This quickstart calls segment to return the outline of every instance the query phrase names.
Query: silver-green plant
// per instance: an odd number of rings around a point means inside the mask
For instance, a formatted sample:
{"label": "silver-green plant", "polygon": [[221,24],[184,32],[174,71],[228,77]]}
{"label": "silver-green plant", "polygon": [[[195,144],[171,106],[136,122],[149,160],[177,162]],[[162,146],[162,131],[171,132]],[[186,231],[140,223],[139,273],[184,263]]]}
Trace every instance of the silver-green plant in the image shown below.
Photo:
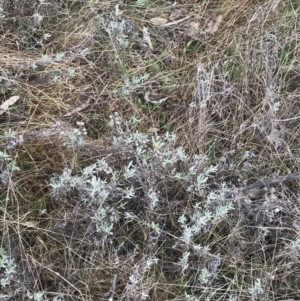
{"label": "silver-green plant", "polygon": [[84,144],[83,139],[83,132],[79,129],[74,129],[66,133],[65,140],[63,144],[65,146],[71,148],[75,150],[79,150],[83,145]]}
{"label": "silver-green plant", "polygon": [[5,148],[8,150],[15,148],[18,145],[22,144],[24,142],[24,138],[23,135],[18,135],[18,133],[10,129],[9,130],[4,132],[4,136],[6,140],[6,143]]}
{"label": "silver-green plant", "polygon": [[[209,180],[217,170],[218,166],[209,166],[207,157],[198,155],[189,156],[182,146],[176,147],[177,136],[173,133],[167,132],[161,135],[144,133],[137,130],[137,126],[140,121],[134,117],[124,123],[119,115],[114,114],[111,119],[112,131],[112,147],[120,152],[120,162],[124,163],[116,167],[103,159],[83,168],[79,173],[73,174],[72,169],[65,169],[61,175],[53,176],[50,182],[52,197],[58,200],[65,198],[77,196],[83,206],[93,207],[95,213],[92,219],[98,232],[102,233],[105,238],[114,233],[114,228],[123,214],[127,222],[136,221],[149,225],[149,229],[154,233],[157,241],[162,232],[158,211],[169,201],[164,197],[175,186],[179,186],[186,191],[186,197],[193,201],[192,210],[189,216],[181,215],[178,220],[182,232],[175,246],[182,245],[184,250],[180,263],[182,270],[188,269],[188,259],[187,254],[193,254],[205,259],[209,251],[209,246],[193,242],[197,236],[205,234],[216,224],[226,219],[230,213],[234,209],[234,205],[227,196],[231,189],[223,184],[217,189],[209,189]],[[78,137],[83,140],[83,136],[77,132],[70,135],[69,144],[76,148]],[[135,210],[140,205],[145,208],[144,222]]]}
{"label": "silver-green plant", "polygon": [[264,293],[263,285],[261,281],[261,279],[257,278],[254,283],[253,286],[248,289],[249,293],[251,294],[252,300],[257,300],[257,297],[258,299],[260,295]]}
{"label": "silver-green plant", "polygon": [[186,251],[185,251],[182,256],[178,264],[181,268],[182,273],[183,272],[188,268],[189,264],[189,262],[190,252]]}
{"label": "silver-green plant", "polygon": [[210,280],[212,275],[206,267],[202,269],[200,275],[199,273],[198,279],[201,284],[205,284],[206,286]]}
{"label": "silver-green plant", "polygon": [[293,241],[289,244],[290,254],[291,254],[293,258],[298,259],[300,258],[300,239],[297,239]]}
{"label": "silver-green plant", "polygon": [[126,77],[125,82],[122,88],[122,92],[124,95],[128,95],[140,84],[144,83],[150,76],[150,74],[146,73],[145,74],[138,76],[134,76],[131,78]]}
{"label": "silver-green plant", "polygon": [[[118,213],[113,208],[106,204],[107,199],[114,184],[107,183],[107,180],[101,178],[98,174],[102,172],[110,175],[114,171],[107,165],[106,161],[102,159],[97,161],[95,164],[85,167],[80,175],[72,175],[72,169],[65,169],[61,175],[57,175],[51,178],[50,182],[51,188],[50,194],[54,199],[59,200],[66,198],[72,193],[76,193],[83,206],[92,207],[96,208],[95,214],[92,218],[96,226],[96,230],[101,233],[106,237],[112,233],[113,226],[119,219]],[[128,197],[132,195],[132,192],[125,191],[124,196]]]}
{"label": "silver-green plant", "polygon": [[20,170],[19,169],[19,167],[15,165],[15,161],[11,158],[11,156],[4,151],[5,152],[0,151],[0,181],[1,181],[3,185],[7,186],[9,183],[11,175],[12,172]]}
{"label": "silver-green plant", "polygon": [[[0,248],[0,270],[1,268],[0,277],[0,284],[2,288],[4,288],[10,284],[13,278],[16,274],[17,272],[16,268],[17,268],[16,264],[15,264],[13,259],[9,258],[3,248]],[[0,296],[1,298],[1,294]]]}

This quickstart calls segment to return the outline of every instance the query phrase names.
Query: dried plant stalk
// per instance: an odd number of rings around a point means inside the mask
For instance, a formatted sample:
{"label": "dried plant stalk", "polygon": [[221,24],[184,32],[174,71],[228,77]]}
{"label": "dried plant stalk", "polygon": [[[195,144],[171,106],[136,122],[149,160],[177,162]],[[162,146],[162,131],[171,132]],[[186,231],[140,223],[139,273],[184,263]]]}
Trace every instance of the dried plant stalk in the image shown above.
{"label": "dried plant stalk", "polygon": [[198,107],[197,105],[198,122],[197,127],[198,125],[198,132],[197,130],[198,136],[201,132],[201,136],[203,140],[203,138],[206,131],[207,126],[208,114],[208,102],[210,95],[210,91],[211,81],[210,76],[205,69],[202,63],[200,61],[197,65],[197,91]]}

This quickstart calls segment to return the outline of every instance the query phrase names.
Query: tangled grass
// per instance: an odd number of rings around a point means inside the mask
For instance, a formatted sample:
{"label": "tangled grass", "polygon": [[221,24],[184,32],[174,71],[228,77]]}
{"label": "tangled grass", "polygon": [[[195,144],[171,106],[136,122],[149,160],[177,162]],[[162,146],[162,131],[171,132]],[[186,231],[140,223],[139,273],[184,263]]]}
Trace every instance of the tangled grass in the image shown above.
{"label": "tangled grass", "polygon": [[[299,299],[300,224],[298,171],[299,137],[299,15],[300,4],[298,0],[182,1],[174,2],[141,0],[129,1],[30,1],[1,2],[0,111],[0,126],[3,133],[0,138],[0,229],[1,233],[0,258],[0,300],[68,301],[75,300],[253,300],[279,301]],[[3,109],[13,96],[20,97],[16,102]]]}

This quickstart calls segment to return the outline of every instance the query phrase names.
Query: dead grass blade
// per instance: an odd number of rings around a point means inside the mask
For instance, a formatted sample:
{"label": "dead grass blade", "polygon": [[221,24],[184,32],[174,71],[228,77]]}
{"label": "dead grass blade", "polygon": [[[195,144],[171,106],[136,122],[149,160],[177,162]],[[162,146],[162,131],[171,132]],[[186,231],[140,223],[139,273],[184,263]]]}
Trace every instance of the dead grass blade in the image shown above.
{"label": "dead grass blade", "polygon": [[11,97],[3,103],[0,107],[0,115],[2,115],[8,108],[14,104],[19,100],[20,96],[13,96]]}

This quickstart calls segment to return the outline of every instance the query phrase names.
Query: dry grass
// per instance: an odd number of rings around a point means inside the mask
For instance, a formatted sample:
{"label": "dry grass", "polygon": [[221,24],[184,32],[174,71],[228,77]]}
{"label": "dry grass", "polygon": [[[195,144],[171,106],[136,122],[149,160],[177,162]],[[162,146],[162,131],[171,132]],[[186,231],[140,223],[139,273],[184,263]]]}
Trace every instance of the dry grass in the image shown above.
{"label": "dry grass", "polygon": [[[234,191],[235,187],[242,187],[259,179],[285,175],[299,171],[299,72],[300,30],[298,17],[300,4],[297,0],[279,0],[180,1],[176,4],[164,1],[50,1],[14,1],[14,5],[2,2],[0,62],[0,104],[16,94],[21,99],[0,117],[1,150],[9,155],[11,162],[0,160],[1,174],[0,222],[1,246],[16,265],[7,285],[1,284],[0,296],[1,300],[135,300],[270,300],[299,299],[299,220],[299,183],[294,181],[255,191],[234,195],[234,210],[226,219],[214,222],[208,230],[194,237],[194,243],[211,247],[206,256],[201,257],[179,243],[182,232],[178,219],[183,213],[190,222],[196,197],[187,192],[184,182],[160,178],[162,169],[142,170],[144,177],[132,184],[136,193],[134,201],[121,200],[118,189],[108,205],[118,211],[119,219],[106,239],[97,231],[93,218],[96,208],[80,202],[73,190],[56,199],[51,193],[51,179],[62,174],[65,168],[71,168],[73,176],[80,175],[86,167],[105,157],[112,169],[123,172],[130,160],[139,161],[122,145],[112,145],[112,138],[118,135],[116,128],[107,126],[113,114],[118,113],[125,128],[125,121],[134,116],[140,121],[133,129],[156,136],[171,131],[177,134],[176,146],[182,146],[189,155],[207,155],[206,166],[218,164],[218,171],[208,179],[208,189],[218,191],[224,181]],[[75,140],[66,145],[66,135],[78,128],[77,121],[84,122],[87,133],[80,148]],[[158,207],[152,212],[145,196],[151,184],[160,191]],[[177,265],[186,250],[190,252],[188,266],[183,270]],[[156,17],[167,19],[167,26],[154,26],[150,20]],[[24,141],[11,149],[7,144],[21,134]],[[7,264],[0,261],[0,279],[5,279]],[[198,280],[206,269],[211,275],[208,282]],[[159,234],[155,232],[154,222],[160,228]],[[145,27],[150,35],[145,40]],[[12,138],[4,137],[11,130]],[[19,170],[12,170],[12,165],[18,166]],[[205,202],[199,195],[197,202]],[[161,179],[153,184],[152,179]]]}

